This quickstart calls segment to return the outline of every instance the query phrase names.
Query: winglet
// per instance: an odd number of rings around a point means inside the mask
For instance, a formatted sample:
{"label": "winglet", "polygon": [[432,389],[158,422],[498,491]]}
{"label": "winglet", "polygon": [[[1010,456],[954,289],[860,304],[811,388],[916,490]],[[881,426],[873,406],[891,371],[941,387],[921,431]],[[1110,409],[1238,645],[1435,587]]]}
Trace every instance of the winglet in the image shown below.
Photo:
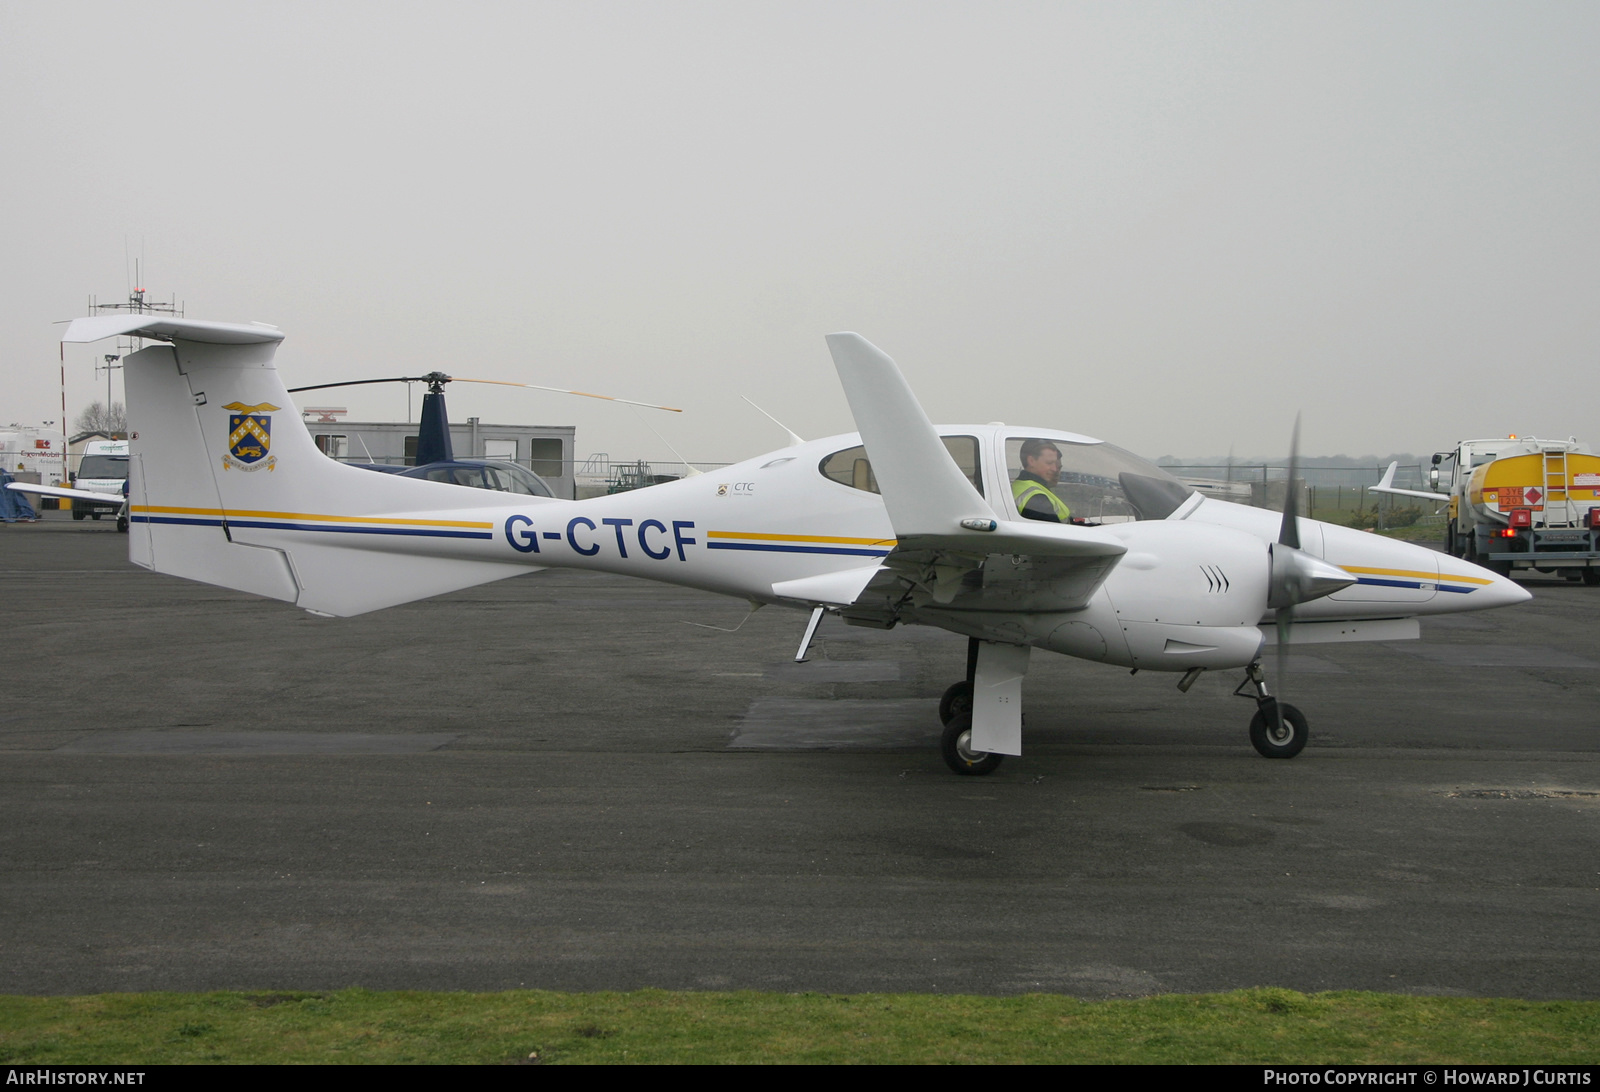
{"label": "winglet", "polygon": [[1397,467],[1397,462],[1392,460],[1378,484],[1368,487],[1369,492],[1397,495],[1444,501],[1450,499],[1449,495],[1417,490],[1412,490],[1394,487],[1393,482]]}
{"label": "winglet", "polygon": [[995,513],[955,463],[893,360],[857,333],[843,332],[828,335],[826,339],[897,536],[961,534],[963,519],[995,519]]}

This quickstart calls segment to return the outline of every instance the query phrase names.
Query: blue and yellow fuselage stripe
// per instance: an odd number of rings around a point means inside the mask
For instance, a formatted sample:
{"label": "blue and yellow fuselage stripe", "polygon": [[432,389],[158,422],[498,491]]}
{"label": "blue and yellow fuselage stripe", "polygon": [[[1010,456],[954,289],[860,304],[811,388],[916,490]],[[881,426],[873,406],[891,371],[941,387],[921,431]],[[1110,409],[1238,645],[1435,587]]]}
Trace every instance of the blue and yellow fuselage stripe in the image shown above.
{"label": "blue and yellow fuselage stripe", "polygon": [[1440,572],[1436,574],[1421,571],[1345,565],[1340,567],[1357,577],[1357,582],[1362,585],[1394,587],[1416,590],[1428,585],[1439,591],[1464,594],[1494,583],[1493,578],[1488,578]]}
{"label": "blue and yellow fuselage stripe", "polygon": [[489,522],[377,517],[356,517],[306,513],[142,505],[130,506],[130,522],[207,526],[250,527],[332,533],[391,535],[477,539],[492,539],[494,524]]}
{"label": "blue and yellow fuselage stripe", "polygon": [[883,557],[893,549],[896,543],[893,539],[723,531],[707,531],[706,549],[765,552]]}

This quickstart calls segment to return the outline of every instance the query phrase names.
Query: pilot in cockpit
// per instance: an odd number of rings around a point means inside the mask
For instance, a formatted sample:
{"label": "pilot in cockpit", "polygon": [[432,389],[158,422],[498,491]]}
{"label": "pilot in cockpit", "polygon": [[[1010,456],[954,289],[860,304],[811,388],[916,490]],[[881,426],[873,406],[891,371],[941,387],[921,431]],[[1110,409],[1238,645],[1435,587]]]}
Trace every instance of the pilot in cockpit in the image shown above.
{"label": "pilot in cockpit", "polygon": [[1070,508],[1051,489],[1059,478],[1061,467],[1060,449],[1051,441],[1040,439],[1028,439],[1022,443],[1019,454],[1023,468],[1011,485],[1019,513],[1026,519],[1063,523],[1071,522]]}

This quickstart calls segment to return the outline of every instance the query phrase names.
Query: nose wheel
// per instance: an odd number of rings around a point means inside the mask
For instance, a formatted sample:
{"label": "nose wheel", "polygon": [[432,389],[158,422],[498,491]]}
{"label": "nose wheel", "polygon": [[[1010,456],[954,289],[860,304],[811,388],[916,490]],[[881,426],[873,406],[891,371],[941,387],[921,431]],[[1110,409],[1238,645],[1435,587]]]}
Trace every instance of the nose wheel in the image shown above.
{"label": "nose wheel", "polygon": [[[1308,723],[1297,707],[1268,698],[1252,719],[1249,728],[1250,741],[1260,755],[1267,758],[1293,758],[1304,748],[1309,737]],[[1271,709],[1269,705],[1276,705],[1276,713]]]}
{"label": "nose wheel", "polygon": [[[1246,677],[1234,691],[1236,696],[1253,697],[1258,707],[1249,727],[1249,736],[1253,746],[1262,757],[1281,759],[1293,758],[1303,750],[1309,738],[1308,722],[1299,709],[1270,696],[1267,690],[1262,670],[1258,661],[1248,666]],[[1245,693],[1246,689],[1254,687],[1255,695]]]}

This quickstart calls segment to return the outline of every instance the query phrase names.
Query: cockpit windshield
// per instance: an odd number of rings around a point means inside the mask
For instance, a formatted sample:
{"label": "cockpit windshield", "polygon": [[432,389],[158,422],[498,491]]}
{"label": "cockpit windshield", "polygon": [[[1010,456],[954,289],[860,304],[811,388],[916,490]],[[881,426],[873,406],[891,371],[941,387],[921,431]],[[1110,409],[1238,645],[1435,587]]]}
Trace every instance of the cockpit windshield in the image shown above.
{"label": "cockpit windshield", "polygon": [[1020,516],[1046,521],[1103,524],[1167,518],[1193,491],[1159,466],[1108,443],[1083,443],[1040,437],[1015,436],[1006,438],[1007,472]]}

